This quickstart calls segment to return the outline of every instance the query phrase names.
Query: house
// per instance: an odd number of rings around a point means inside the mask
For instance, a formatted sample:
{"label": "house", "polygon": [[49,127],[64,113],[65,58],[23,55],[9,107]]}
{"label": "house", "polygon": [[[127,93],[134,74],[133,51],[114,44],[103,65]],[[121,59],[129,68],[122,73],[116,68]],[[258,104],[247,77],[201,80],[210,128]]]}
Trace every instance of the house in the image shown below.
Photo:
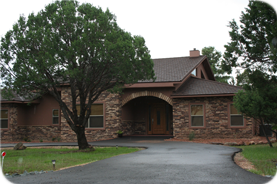
{"label": "house", "polygon": [[[236,92],[242,88],[216,81],[206,56],[202,56],[198,50],[192,50],[189,57],[164,58],[162,59],[153,59],[156,81],[141,81],[132,85],[126,85],[122,94],[114,94],[107,92],[102,93],[92,106],[92,112],[87,125],[86,132],[87,140],[89,141],[113,138],[117,137],[116,131],[122,130],[125,135],[172,135],[176,138],[187,138],[191,132],[194,132],[196,138],[252,138],[256,133],[256,126],[252,119],[244,117],[237,111],[233,105],[233,98]],[[54,137],[58,137],[64,142],[76,141],[76,135],[70,128],[62,114],[59,105],[53,97],[47,94],[30,103],[30,100],[15,95],[14,99],[10,101],[1,98],[1,141],[18,141],[27,137],[32,140],[50,140]],[[70,89],[67,85],[59,89],[63,100],[70,108]]]}

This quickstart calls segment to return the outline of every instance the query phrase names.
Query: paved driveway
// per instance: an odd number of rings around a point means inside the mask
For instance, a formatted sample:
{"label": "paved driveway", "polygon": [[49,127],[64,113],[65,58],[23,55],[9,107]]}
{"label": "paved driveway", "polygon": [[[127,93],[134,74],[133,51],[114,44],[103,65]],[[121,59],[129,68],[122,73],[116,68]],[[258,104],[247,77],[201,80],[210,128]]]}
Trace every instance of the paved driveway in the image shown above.
{"label": "paved driveway", "polygon": [[[11,178],[10,181],[14,183],[32,183],[36,184],[41,183],[87,183],[118,184],[147,183],[151,184],[160,183],[187,183],[210,183],[217,184],[227,183],[258,184],[267,182],[271,179],[248,172],[242,169],[232,161],[232,154],[240,149],[225,146],[194,143],[182,142],[174,142],[164,141],[159,137],[126,137],[124,138],[105,141],[93,142],[92,145],[111,146],[124,146],[147,147],[147,149],[125,155],[121,155],[85,165],[45,174],[37,175],[31,175],[23,177]],[[57,144],[64,144],[62,143],[54,143]],[[46,143],[42,145],[48,145]]]}

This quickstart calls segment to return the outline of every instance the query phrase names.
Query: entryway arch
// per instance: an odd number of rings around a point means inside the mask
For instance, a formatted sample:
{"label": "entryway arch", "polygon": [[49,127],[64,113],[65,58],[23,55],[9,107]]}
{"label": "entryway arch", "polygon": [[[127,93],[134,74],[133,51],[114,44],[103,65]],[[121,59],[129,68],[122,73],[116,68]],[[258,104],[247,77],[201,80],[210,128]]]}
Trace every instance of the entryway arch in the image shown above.
{"label": "entryway arch", "polygon": [[134,99],[139,97],[150,96],[156,97],[161,99],[165,101],[172,106],[173,106],[173,104],[172,99],[165,95],[159,92],[147,91],[141,91],[143,92],[139,92],[133,93],[125,98],[125,99],[122,100],[122,106],[123,106],[128,102]]}

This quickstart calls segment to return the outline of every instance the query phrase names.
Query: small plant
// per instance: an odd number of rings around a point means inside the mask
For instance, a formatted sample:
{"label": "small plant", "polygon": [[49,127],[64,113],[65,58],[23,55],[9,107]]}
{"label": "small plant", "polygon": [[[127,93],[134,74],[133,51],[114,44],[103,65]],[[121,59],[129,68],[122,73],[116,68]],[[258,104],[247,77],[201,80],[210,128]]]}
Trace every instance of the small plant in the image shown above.
{"label": "small plant", "polygon": [[41,140],[40,138],[40,142],[43,142],[42,138]]}
{"label": "small plant", "polygon": [[30,139],[28,137],[24,137],[23,140],[27,142],[30,142]]}
{"label": "small plant", "polygon": [[189,138],[190,141],[194,139],[195,135],[193,131],[191,133],[190,131]]}
{"label": "small plant", "polygon": [[123,134],[123,131],[119,130],[118,130],[117,134]]}
{"label": "small plant", "polygon": [[61,138],[59,136],[57,139],[59,143],[61,139]]}
{"label": "small plant", "polygon": [[53,143],[56,139],[54,136],[52,139]]}

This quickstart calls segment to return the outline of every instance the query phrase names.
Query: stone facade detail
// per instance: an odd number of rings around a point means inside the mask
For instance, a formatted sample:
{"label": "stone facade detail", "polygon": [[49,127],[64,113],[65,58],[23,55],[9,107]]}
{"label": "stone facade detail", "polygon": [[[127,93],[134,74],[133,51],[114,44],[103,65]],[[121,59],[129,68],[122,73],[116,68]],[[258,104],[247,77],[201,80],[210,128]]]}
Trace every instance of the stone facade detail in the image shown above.
{"label": "stone facade detail", "polygon": [[125,98],[125,99],[122,100],[122,106],[125,105],[125,104],[133,99],[140,97],[147,96],[152,96],[162,99],[167,102],[171,105],[173,105],[172,99],[162,93],[150,91],[141,91],[143,92],[139,92],[133,93]]}
{"label": "stone facade detail", "polygon": [[[114,94],[107,92],[103,92],[98,98],[96,101],[105,103],[105,109],[104,113],[105,117],[105,128],[103,129],[94,129],[88,128],[85,130],[87,141],[91,141],[107,139],[116,138],[117,136],[117,131],[120,130],[121,126],[121,108],[120,95],[118,94]],[[61,117],[61,140],[64,142],[76,142],[77,140],[77,136],[75,133],[69,126],[62,114]],[[71,95],[70,88],[63,88],[61,94],[62,96],[62,100],[66,103],[69,108],[72,108],[71,101]]]}
{"label": "stone facade detail", "polygon": [[17,119],[18,115],[17,104],[1,104],[1,108],[3,108],[8,109],[9,117],[9,128],[7,129],[1,129],[1,141],[12,141],[14,142],[19,141],[23,141],[25,137],[32,141],[37,141],[42,140],[47,141],[51,141],[53,137],[57,138],[60,137],[60,126],[18,126]]}
{"label": "stone facade detail", "polygon": [[[203,138],[207,139],[212,138],[252,138],[254,134],[254,128],[252,124],[252,119],[244,117],[244,122],[247,126],[240,128],[230,128],[228,125],[229,121],[228,118],[228,104],[232,101],[232,97],[207,97],[205,98],[193,98],[185,99],[187,98],[177,99],[173,99],[173,136],[180,139],[187,138],[191,132],[194,132],[196,138]],[[206,108],[205,116],[206,122],[206,128],[189,128],[189,103],[204,103]]]}

